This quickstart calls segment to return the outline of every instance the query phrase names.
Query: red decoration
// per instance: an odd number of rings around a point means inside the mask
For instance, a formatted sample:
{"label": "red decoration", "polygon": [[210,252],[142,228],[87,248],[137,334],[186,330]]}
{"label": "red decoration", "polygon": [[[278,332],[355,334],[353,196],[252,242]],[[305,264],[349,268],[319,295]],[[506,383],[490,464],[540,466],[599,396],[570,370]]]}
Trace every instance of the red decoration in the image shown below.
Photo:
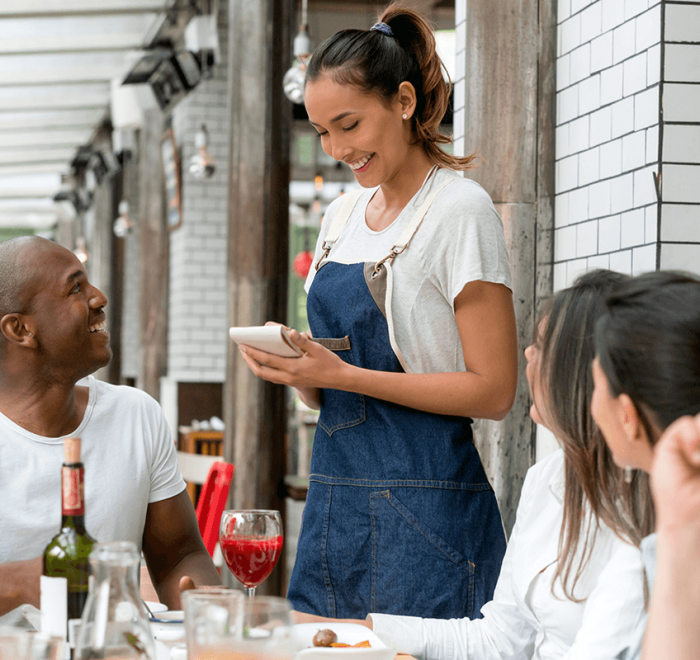
{"label": "red decoration", "polygon": [[305,280],[310,270],[313,260],[313,256],[312,252],[308,250],[304,250],[296,255],[293,261],[293,269],[295,274],[300,278]]}

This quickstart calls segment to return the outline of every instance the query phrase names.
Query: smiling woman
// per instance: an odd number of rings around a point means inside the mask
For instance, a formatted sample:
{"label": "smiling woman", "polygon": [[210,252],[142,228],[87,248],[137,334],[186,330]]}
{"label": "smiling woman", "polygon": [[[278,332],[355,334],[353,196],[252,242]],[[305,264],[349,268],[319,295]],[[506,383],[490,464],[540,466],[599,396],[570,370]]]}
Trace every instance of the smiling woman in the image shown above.
{"label": "smiling woman", "polygon": [[299,358],[282,358],[245,346],[241,349],[248,367],[263,379],[296,387],[306,402],[321,409],[313,450],[310,482],[298,552],[288,596],[298,611],[334,617],[364,617],[369,611],[441,617],[475,616],[491,597],[506,546],[497,503],[472,441],[472,417],[502,419],[511,407],[516,387],[517,352],[509,267],[502,222],[482,187],[455,172],[472,167],[474,158],[449,156],[440,146],[451,141],[438,130],[450,96],[430,25],[417,12],[391,5],[371,30],[342,30],[320,45],[312,56],[307,73],[305,106],[325,152],[349,167],[364,190],[347,193],[328,207],[307,282],[309,322],[314,338],[291,331],[290,338],[304,353]]}

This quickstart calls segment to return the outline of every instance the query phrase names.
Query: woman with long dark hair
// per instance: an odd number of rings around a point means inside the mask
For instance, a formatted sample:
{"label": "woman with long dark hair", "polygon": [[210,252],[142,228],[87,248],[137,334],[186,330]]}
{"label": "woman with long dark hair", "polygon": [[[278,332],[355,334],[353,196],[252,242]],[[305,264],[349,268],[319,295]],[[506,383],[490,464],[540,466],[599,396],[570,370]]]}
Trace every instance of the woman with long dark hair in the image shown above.
{"label": "woman with long dark hair", "polygon": [[555,294],[541,314],[534,343],[525,351],[532,403],[531,418],[554,432],[562,447],[527,471],[516,519],[493,600],[484,606],[480,620],[458,619],[447,621],[372,613],[366,624],[389,646],[424,660],[497,660],[531,658],[538,660],[584,659],[609,660],[626,659],[635,631],[645,618],[643,569],[638,543],[650,530],[651,519],[647,481],[639,479],[627,485],[591,416],[590,404],[593,388],[591,365],[594,355],[594,326],[603,311],[605,297],[628,278],[609,271],[594,271],[579,278],[573,286]]}
{"label": "woman with long dark hair", "polygon": [[306,76],[305,106],[325,152],[350,168],[363,190],[348,192],[328,207],[307,282],[309,323],[313,335],[290,334],[305,355],[287,360],[245,347],[244,358],[254,373],[267,380],[297,387],[304,401],[321,411],[313,449],[310,483],[295,566],[288,595],[297,610],[329,616],[356,617],[375,611],[443,617],[477,616],[482,604],[491,598],[505,549],[505,539],[497,503],[472,440],[472,418],[503,419],[514,401],[517,377],[517,345],[508,256],[502,222],[484,189],[455,172],[473,167],[474,158],[451,155],[441,148],[451,140],[440,132],[440,122],[448,108],[449,90],[429,23],[415,11],[391,5],[370,30],[341,30],[313,52]]}
{"label": "woman with long dark hair", "polygon": [[[628,481],[644,479],[654,464],[654,448],[658,441],[661,446],[654,472],[654,493],[658,503],[659,596],[654,592],[650,614],[650,650],[646,657],[683,659],[698,658],[698,646],[691,641],[698,629],[700,598],[692,599],[700,590],[700,555],[696,543],[700,538],[700,463],[683,457],[683,443],[699,445],[696,417],[700,414],[700,280],[690,274],[660,271],[642,275],[628,282],[610,297],[596,331],[596,357],[593,367],[595,383],[592,410],[618,465],[626,471]],[[642,542],[649,585],[655,585],[657,536],[652,534]],[[672,491],[684,488],[686,497],[675,498]],[[674,593],[686,597],[674,605],[670,602]],[[640,625],[638,637],[640,645],[644,628]]]}

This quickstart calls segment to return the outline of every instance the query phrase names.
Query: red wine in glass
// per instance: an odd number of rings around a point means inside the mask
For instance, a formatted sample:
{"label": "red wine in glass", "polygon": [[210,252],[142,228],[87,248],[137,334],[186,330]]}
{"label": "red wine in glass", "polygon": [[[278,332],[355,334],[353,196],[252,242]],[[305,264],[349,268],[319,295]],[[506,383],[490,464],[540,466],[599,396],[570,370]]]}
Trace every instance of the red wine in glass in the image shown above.
{"label": "red wine in glass", "polygon": [[224,560],[234,576],[244,585],[249,596],[254,596],[256,587],[266,579],[274,568],[281,555],[283,540],[280,514],[276,511],[266,510],[232,510],[223,512],[220,530],[220,544]]}

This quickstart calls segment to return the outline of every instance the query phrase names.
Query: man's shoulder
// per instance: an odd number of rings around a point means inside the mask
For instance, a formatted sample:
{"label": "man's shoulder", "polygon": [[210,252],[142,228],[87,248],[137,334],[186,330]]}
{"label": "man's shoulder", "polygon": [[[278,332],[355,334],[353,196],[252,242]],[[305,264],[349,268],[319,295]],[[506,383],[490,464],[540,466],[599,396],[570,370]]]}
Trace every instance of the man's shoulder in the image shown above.
{"label": "man's shoulder", "polygon": [[91,393],[94,397],[96,406],[108,405],[123,408],[123,407],[143,410],[149,412],[161,413],[161,409],[159,403],[150,395],[144,391],[134,387],[123,385],[116,385],[102,381],[91,376],[79,383],[89,387]]}

